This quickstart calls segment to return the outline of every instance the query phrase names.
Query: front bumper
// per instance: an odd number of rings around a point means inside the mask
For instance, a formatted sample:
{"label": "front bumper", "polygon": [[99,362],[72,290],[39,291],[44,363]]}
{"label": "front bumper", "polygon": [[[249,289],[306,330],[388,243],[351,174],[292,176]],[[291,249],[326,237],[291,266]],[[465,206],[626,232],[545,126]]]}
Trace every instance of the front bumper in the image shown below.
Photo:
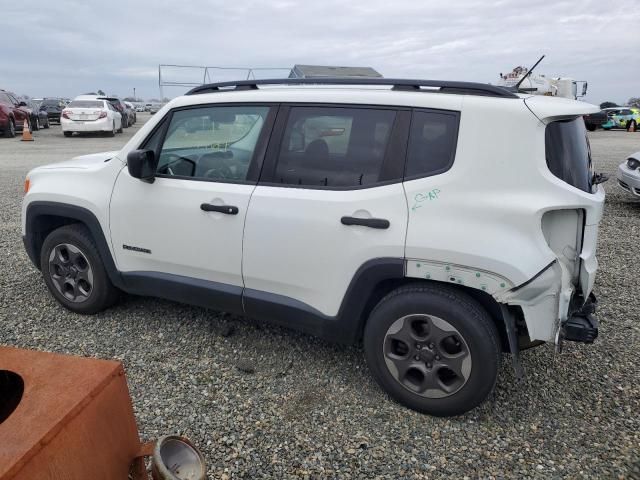
{"label": "front bumper", "polygon": [[640,196],[640,171],[636,170],[633,170],[628,167],[626,161],[619,166],[617,173],[617,182],[620,187],[624,190],[636,196]]}
{"label": "front bumper", "polygon": [[96,120],[79,121],[62,118],[61,121],[62,132],[89,132],[112,131],[112,121],[107,118]]}

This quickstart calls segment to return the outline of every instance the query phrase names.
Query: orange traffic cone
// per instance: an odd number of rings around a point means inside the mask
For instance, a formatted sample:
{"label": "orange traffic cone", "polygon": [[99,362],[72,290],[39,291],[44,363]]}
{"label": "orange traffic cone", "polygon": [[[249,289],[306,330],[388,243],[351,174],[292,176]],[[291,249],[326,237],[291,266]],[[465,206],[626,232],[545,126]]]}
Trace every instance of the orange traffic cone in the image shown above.
{"label": "orange traffic cone", "polygon": [[22,136],[21,141],[34,141],[30,129],[29,131],[29,126],[27,121],[25,118],[22,131]]}

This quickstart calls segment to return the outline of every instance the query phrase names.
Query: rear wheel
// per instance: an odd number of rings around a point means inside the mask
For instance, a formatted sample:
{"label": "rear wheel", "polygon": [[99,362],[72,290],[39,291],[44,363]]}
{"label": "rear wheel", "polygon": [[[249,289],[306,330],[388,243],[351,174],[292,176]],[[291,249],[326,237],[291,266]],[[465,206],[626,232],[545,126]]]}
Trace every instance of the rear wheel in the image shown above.
{"label": "rear wheel", "polygon": [[47,287],[56,300],[66,308],[77,313],[90,314],[96,313],[112,305],[118,299],[118,291],[110,281],[102,263],[101,258],[89,232],[83,225],[77,224],[62,226],[50,233],[46,238],[43,244],[40,259],[42,273]]}
{"label": "rear wheel", "polygon": [[33,120],[31,121],[32,129],[33,131],[37,131],[40,129],[40,125],[39,118],[37,117],[35,117],[35,121]]}
{"label": "rear wheel", "polygon": [[66,131],[62,133],[65,135],[63,136],[67,137],[71,137],[73,133],[73,132]]}
{"label": "rear wheel", "polygon": [[595,126],[597,125],[591,124],[586,124],[586,127],[588,131],[595,131],[597,127]]}
{"label": "rear wheel", "polygon": [[495,386],[500,359],[499,337],[495,326],[487,311],[471,297],[460,291],[446,286],[424,284],[402,287],[389,294],[376,306],[366,324],[364,335],[364,348],[368,365],[373,375],[382,388],[396,401],[415,410],[437,416],[448,416],[461,414],[475,407],[485,400]]}
{"label": "rear wheel", "polygon": [[4,136],[7,138],[11,138],[15,137],[16,131],[15,123],[13,119],[9,117],[9,120],[6,129],[5,127]]}

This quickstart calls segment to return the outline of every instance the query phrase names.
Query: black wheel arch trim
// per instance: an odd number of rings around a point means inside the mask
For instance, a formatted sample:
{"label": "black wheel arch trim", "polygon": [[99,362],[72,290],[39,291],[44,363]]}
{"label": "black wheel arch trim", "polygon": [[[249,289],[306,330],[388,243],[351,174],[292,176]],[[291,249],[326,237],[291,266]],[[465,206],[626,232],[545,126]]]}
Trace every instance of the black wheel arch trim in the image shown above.
{"label": "black wheel arch trim", "polygon": [[[118,288],[125,289],[120,272],[117,269],[100,223],[95,215],[88,209],[74,205],[57,202],[39,201],[33,201],[27,205],[26,213],[25,232],[23,242],[28,255],[33,264],[40,270],[40,252],[46,233],[62,225],[73,223],[82,223],[87,227],[91,234],[104,264],[105,269],[112,283]],[[62,224],[50,221],[52,216],[65,220]]]}

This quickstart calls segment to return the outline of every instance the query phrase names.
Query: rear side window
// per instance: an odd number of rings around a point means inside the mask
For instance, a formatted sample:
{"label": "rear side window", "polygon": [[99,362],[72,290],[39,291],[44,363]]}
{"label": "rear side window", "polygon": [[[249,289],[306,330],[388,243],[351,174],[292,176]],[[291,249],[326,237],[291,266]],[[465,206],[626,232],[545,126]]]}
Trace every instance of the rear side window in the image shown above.
{"label": "rear side window", "polygon": [[273,182],[282,184],[318,187],[358,187],[376,184],[382,180],[381,176],[385,156],[396,114],[394,110],[363,108],[317,107],[291,107],[277,162]]}
{"label": "rear side window", "polygon": [[405,171],[405,179],[417,178],[439,174],[448,170],[454,162],[458,133],[459,115],[455,112],[415,111],[412,118]]}
{"label": "rear side window", "polygon": [[547,125],[545,133],[546,159],[549,170],[558,178],[575,187],[591,194],[592,164],[590,147],[583,118],[579,117],[573,120],[553,122]]}

